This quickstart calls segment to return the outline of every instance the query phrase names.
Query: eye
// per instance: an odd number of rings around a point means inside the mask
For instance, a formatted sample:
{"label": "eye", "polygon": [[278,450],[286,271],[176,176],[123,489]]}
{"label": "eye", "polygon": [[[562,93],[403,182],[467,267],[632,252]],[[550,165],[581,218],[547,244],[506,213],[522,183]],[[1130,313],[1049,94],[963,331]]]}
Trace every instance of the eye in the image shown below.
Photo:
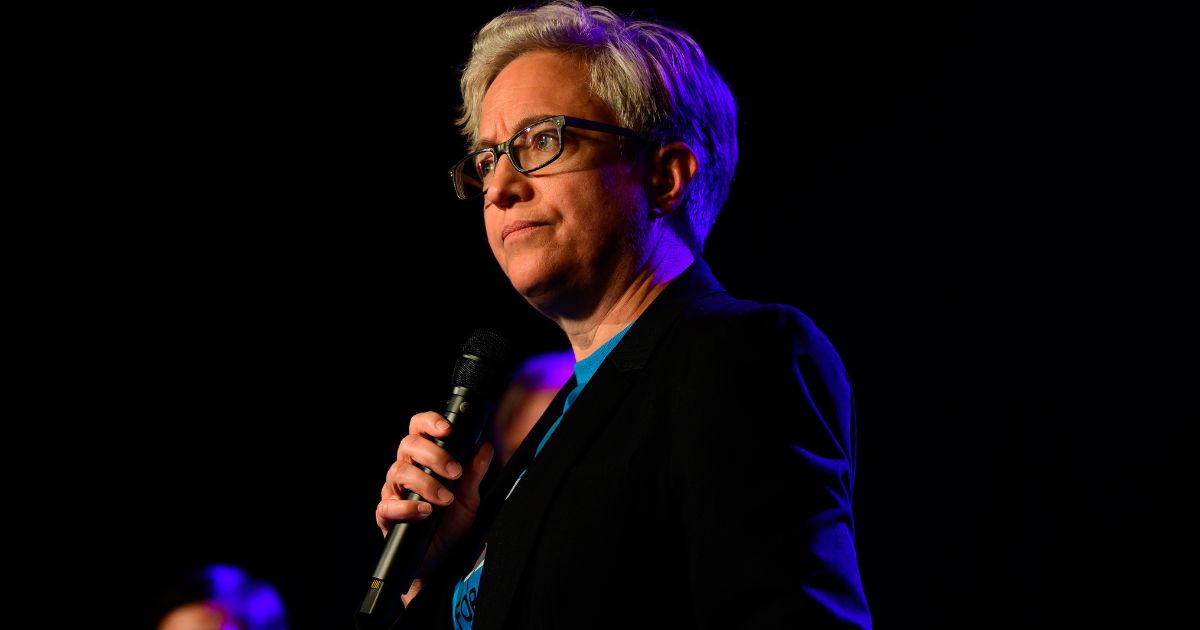
{"label": "eye", "polygon": [[495,160],[493,154],[489,153],[481,153],[475,161],[475,168],[480,178],[490,174],[495,168]]}
{"label": "eye", "polygon": [[534,137],[531,143],[531,147],[536,151],[555,152],[559,149],[559,138],[556,132],[541,132]]}

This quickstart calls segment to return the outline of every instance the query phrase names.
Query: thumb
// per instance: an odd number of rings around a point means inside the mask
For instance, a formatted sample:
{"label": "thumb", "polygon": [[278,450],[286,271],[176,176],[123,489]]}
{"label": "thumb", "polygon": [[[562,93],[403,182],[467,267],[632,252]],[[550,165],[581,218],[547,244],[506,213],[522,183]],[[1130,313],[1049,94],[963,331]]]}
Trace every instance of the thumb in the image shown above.
{"label": "thumb", "polygon": [[489,467],[494,455],[494,447],[488,442],[483,442],[477,450],[460,483],[465,494],[462,498],[472,510],[478,506],[480,499],[479,486]]}

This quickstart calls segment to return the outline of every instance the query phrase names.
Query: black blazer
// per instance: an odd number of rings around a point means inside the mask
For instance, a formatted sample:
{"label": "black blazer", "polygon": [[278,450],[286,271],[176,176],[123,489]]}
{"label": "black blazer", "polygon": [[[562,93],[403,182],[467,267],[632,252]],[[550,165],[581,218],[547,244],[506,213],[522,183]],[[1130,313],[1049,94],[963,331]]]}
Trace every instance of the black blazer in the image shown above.
{"label": "black blazer", "polygon": [[[460,549],[427,584],[397,624],[398,628],[451,628],[453,585],[469,568],[486,541],[487,555],[474,608],[474,629],[757,628],[870,627],[870,617],[858,572],[851,507],[854,478],[854,408],[851,387],[838,354],[810,319],[791,307],[731,299],[699,259],[650,305],[600,367],[536,459],[533,449],[559,414],[575,379],[567,383],[485,496],[475,526]],[[511,485],[527,466],[527,473],[506,500]]]}

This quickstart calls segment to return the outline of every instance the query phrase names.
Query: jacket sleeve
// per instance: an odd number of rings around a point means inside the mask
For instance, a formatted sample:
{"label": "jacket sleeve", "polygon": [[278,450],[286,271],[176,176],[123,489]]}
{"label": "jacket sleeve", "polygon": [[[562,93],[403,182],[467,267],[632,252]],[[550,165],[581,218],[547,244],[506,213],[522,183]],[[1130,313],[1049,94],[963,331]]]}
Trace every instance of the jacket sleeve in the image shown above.
{"label": "jacket sleeve", "polygon": [[804,315],[788,307],[770,306],[744,312],[699,338],[693,347],[686,378],[682,378],[673,419],[675,435],[671,449],[671,493],[683,521],[696,618],[707,628],[870,628],[870,616],[858,569],[851,506],[854,478],[854,406],[852,389],[840,358],[826,337]]}

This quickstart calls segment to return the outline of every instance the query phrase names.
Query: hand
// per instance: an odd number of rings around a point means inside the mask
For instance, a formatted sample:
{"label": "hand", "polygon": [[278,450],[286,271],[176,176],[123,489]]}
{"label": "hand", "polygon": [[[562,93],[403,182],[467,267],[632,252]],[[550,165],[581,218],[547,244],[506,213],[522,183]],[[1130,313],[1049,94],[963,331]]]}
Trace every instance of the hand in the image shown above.
{"label": "hand", "polygon": [[[408,434],[400,443],[395,461],[388,470],[376,511],[376,522],[386,537],[393,523],[425,519],[432,511],[431,503],[447,508],[412,587],[404,599],[406,604],[420,587],[420,576],[428,574],[446,549],[457,543],[473,522],[480,503],[479,485],[491,462],[493,449],[489,443],[482,443],[466,470],[445,451],[426,436],[430,436],[444,440],[450,435],[453,427],[443,416],[434,412],[425,412],[412,416]],[[455,495],[434,477],[421,469],[424,465],[445,479],[458,479]],[[408,500],[404,498],[411,490],[426,500]]]}

